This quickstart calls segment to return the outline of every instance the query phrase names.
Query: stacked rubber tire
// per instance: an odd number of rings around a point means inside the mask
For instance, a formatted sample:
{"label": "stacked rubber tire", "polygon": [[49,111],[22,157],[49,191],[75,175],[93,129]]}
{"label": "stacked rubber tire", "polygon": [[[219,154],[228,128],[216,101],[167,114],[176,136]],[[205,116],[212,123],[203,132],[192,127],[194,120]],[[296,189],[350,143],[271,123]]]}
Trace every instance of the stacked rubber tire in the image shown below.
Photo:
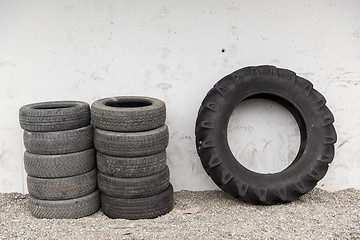
{"label": "stacked rubber tire", "polygon": [[90,108],[87,103],[75,101],[56,101],[30,104],[20,108],[19,113],[20,126],[24,129],[23,137],[26,150],[24,154],[24,163],[25,169],[28,175],[27,180],[28,189],[30,196],[29,201],[31,214],[38,218],[78,218],[93,214],[100,208],[100,194],[97,188],[97,173],[95,157],[95,151],[93,147],[93,128],[90,124]]}
{"label": "stacked rubber tire", "polygon": [[173,189],[169,181],[169,169],[166,164],[166,148],[168,144],[169,136],[168,127],[164,124],[166,116],[165,102],[157,99],[145,97],[117,97],[101,99],[93,103],[91,107],[91,123],[95,127],[94,144],[97,151],[98,183],[101,194],[101,203],[103,212],[110,218],[141,219],[146,218],[155,218],[172,210],[173,206]]}

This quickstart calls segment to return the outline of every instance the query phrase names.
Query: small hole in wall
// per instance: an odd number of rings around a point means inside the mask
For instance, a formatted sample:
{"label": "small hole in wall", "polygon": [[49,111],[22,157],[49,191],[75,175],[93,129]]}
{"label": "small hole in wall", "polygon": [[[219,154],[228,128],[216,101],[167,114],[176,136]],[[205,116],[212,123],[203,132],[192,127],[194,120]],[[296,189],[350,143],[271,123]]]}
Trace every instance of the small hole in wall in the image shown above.
{"label": "small hole in wall", "polygon": [[225,51],[225,49],[223,49],[220,51],[224,53]]}

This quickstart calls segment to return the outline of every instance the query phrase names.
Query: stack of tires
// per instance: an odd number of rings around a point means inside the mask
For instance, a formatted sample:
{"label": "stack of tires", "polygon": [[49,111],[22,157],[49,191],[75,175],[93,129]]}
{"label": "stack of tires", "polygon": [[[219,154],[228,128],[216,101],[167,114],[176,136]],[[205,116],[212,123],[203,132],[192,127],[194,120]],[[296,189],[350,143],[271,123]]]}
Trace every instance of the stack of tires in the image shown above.
{"label": "stack of tires", "polygon": [[90,109],[87,103],[75,101],[56,101],[31,104],[21,107],[19,111],[19,118],[21,127],[25,130],[23,135],[24,143],[26,150],[24,154],[24,164],[27,175],[27,183],[30,196],[29,202],[32,215],[38,218],[79,218],[95,213],[100,207],[100,194],[97,188],[97,173],[95,157],[95,151],[93,147],[93,128],[90,124]]}
{"label": "stack of tires", "polygon": [[172,210],[173,206],[173,189],[169,181],[169,169],[166,164],[166,148],[168,144],[169,136],[168,127],[164,124],[166,115],[165,103],[157,99],[145,97],[115,97],[102,99],[93,103],[91,107],[91,118],[92,124],[95,128],[94,144],[97,151],[98,183],[101,194],[101,203],[103,212],[110,218],[141,219],[146,218],[155,218]]}

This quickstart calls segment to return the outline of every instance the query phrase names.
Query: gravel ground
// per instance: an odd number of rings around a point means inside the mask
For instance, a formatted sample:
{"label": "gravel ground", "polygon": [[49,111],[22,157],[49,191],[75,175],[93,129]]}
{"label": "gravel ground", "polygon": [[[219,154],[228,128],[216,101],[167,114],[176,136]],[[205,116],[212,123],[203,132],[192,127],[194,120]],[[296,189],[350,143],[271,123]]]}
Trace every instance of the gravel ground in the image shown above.
{"label": "gravel ground", "polygon": [[14,193],[0,194],[0,239],[135,239],[254,239],[360,239],[360,191],[351,189],[335,192],[328,192],[319,189],[315,189],[296,201],[288,204],[282,204],[271,206],[257,206],[243,203],[220,191],[207,191],[199,192],[181,191],[175,193],[175,208],[171,213],[153,220],[139,220],[133,221],[118,219],[109,219],[100,211],[91,216],[74,220],[57,220],[37,219],[31,216],[28,206],[28,195]]}

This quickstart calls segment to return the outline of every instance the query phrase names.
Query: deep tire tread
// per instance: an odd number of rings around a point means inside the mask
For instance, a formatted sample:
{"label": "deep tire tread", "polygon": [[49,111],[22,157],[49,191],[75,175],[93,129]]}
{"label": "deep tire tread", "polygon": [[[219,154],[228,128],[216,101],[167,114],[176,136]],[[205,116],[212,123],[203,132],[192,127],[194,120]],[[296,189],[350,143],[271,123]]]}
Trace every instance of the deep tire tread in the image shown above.
{"label": "deep tire tread", "polygon": [[33,154],[26,152],[24,154],[24,163],[25,169],[28,175],[33,177],[46,178],[56,178],[73,176],[87,172],[94,168],[96,164],[95,157],[95,152],[94,148],[92,148],[87,150],[79,152],[69,154],[51,155],[43,155]]}
{"label": "deep tire tread", "polygon": [[[236,197],[248,202],[256,204],[275,204],[279,202],[288,202],[296,199],[313,188],[319,180],[323,178],[327,170],[329,162],[330,164],[334,157],[334,149],[333,145],[337,140],[336,132],[333,126],[334,118],[332,113],[326,106],[326,100],[320,93],[313,88],[313,84],[309,81],[303,78],[299,77],[293,72],[289,70],[277,68],[273,66],[260,66],[256,67],[247,67],[239,70],[221,79],[208,93],[204,99],[198,113],[198,117],[196,127],[196,142],[197,150],[206,171],[217,185]],[[299,173],[297,181],[284,181],[275,186],[267,188],[261,187],[254,183],[244,181],[234,172],[227,159],[223,158],[221,153],[217,150],[219,147],[216,133],[219,131],[219,120],[224,113],[225,103],[229,101],[234,101],[234,91],[245,91],[244,86],[259,84],[259,81],[263,82],[267,81],[288,91],[292,92],[305,102],[307,111],[311,111],[313,120],[319,136],[317,139],[319,152],[317,156],[312,159],[311,166],[307,164],[308,168],[304,167],[305,174]],[[266,183],[268,180],[262,180]],[[218,128],[214,128],[215,124]]]}

